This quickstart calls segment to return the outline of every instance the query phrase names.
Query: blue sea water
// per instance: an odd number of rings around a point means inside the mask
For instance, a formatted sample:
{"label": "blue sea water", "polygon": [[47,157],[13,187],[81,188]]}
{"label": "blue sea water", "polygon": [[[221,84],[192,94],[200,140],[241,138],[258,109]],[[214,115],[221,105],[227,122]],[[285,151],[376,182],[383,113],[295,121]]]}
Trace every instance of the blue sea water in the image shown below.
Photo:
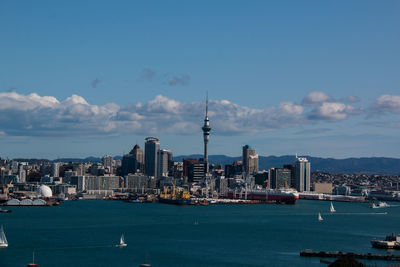
{"label": "blue sea water", "polygon": [[[386,234],[400,232],[400,205],[382,209],[370,209],[368,203],[354,203],[334,202],[337,213],[329,214],[329,202],[299,200],[296,205],[282,205],[268,204],[246,205],[176,206],[156,203],[146,204],[138,204],[115,201],[67,201],[56,207],[11,207],[13,213],[0,213],[0,222],[3,226],[10,246],[0,250],[0,266],[23,266],[32,261],[32,253],[35,252],[35,261],[40,267],[55,266],[138,266],[142,263],[149,263],[153,266],[327,266],[320,263],[318,258],[304,258],[299,256],[300,251],[305,249],[369,253],[397,253],[397,251],[378,250],[371,247],[370,242],[371,238],[383,238]],[[123,233],[128,246],[123,248],[115,247]],[[369,261],[368,265],[387,266],[391,262]],[[317,216],[320,211],[324,221],[318,223]]]}

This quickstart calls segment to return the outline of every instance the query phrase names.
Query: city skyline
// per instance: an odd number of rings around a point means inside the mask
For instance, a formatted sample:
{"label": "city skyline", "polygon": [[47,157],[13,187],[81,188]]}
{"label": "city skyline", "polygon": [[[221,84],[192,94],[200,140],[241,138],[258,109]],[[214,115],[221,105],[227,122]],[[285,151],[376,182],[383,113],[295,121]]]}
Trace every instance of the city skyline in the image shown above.
{"label": "city skyline", "polygon": [[213,128],[207,154],[241,155],[241,146],[248,144],[256,148],[259,155],[307,155],[336,158],[381,156],[399,158],[400,100],[400,52],[400,20],[398,16],[400,5],[397,1],[360,1],[325,3],[315,1],[283,3],[228,1],[193,3],[188,4],[183,1],[150,3],[126,1],[116,3],[102,2],[39,3],[6,1],[2,3],[4,14],[0,18],[4,39],[0,44],[2,60],[0,82],[0,157],[21,157],[44,158],[101,156],[126,154],[137,143],[144,147],[144,139],[149,136],[158,137],[162,148],[173,150],[174,155],[203,154],[204,147],[201,129],[204,118],[204,93],[209,92],[209,116]]}

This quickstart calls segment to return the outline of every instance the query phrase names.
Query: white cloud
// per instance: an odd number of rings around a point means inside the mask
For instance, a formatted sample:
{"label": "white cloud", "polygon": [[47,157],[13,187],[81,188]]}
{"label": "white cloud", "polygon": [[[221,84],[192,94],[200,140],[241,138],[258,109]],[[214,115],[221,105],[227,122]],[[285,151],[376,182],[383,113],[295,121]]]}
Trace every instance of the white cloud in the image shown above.
{"label": "white cloud", "polygon": [[389,95],[385,94],[378,97],[375,102],[372,106],[373,111],[376,112],[376,111],[380,113],[400,113],[400,96],[398,95]]}
{"label": "white cloud", "polygon": [[302,105],[306,106],[310,106],[317,105],[322,103],[327,102],[332,100],[332,97],[331,97],[325,93],[320,91],[312,91],[314,92],[310,92],[307,96],[304,97],[302,101]]}
{"label": "white cloud", "polygon": [[[135,134],[151,135],[172,134],[188,134],[199,133],[204,119],[205,105],[204,101],[190,102],[181,102],[159,94],[147,102],[121,106],[114,103],[103,105],[90,105],[82,96],[74,95],[62,101],[50,96],[40,96],[36,94],[25,95],[14,93],[0,93],[0,131],[3,135],[26,136],[83,136]],[[297,126],[317,120],[325,120],[330,121],[347,119],[350,114],[355,114],[360,110],[352,106],[337,102],[319,102],[332,99],[322,92],[312,92],[305,98],[314,105],[309,107],[291,102],[282,102],[276,107],[258,108],[258,109],[239,105],[226,100],[209,100],[209,115],[213,134],[225,135],[250,134]]]}
{"label": "white cloud", "polygon": [[360,112],[355,107],[341,103],[335,102],[325,102],[320,105],[312,110],[309,115],[310,120],[311,119],[326,120],[342,120],[346,119],[349,115],[353,114],[357,114]]}

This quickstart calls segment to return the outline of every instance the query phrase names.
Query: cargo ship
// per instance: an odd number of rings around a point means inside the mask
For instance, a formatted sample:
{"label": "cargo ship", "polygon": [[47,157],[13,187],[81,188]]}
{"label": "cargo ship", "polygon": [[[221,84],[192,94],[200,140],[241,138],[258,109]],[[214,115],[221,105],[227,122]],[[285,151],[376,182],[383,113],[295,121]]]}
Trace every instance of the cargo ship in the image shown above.
{"label": "cargo ship", "polygon": [[188,191],[184,189],[182,190],[176,190],[175,186],[173,186],[173,189],[171,193],[167,193],[167,190],[164,186],[164,192],[160,194],[159,198],[159,202],[161,203],[177,205],[187,205],[191,204],[191,200],[190,195]]}
{"label": "cargo ship", "polygon": [[290,189],[262,189],[258,190],[249,190],[240,192],[232,191],[228,191],[228,198],[235,199],[240,199],[255,200],[263,202],[279,203],[290,204],[295,204],[298,199],[299,199],[299,195],[297,191]]}

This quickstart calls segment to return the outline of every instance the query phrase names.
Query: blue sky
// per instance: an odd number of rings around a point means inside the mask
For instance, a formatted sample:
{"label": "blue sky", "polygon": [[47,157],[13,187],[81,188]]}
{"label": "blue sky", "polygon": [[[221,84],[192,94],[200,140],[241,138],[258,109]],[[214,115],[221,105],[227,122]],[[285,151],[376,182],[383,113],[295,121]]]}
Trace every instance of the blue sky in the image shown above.
{"label": "blue sky", "polygon": [[260,155],[299,154],[334,158],[379,156],[400,157],[400,72],[400,1],[366,1],[355,1],[0,1],[0,157],[44,157],[48,158],[117,155],[128,152],[137,141],[143,147],[144,137],[159,136],[162,148],[172,149],[175,155],[203,153],[201,126],[203,118],[205,93],[209,91],[211,127],[210,154],[240,155],[243,144],[251,144]]}

